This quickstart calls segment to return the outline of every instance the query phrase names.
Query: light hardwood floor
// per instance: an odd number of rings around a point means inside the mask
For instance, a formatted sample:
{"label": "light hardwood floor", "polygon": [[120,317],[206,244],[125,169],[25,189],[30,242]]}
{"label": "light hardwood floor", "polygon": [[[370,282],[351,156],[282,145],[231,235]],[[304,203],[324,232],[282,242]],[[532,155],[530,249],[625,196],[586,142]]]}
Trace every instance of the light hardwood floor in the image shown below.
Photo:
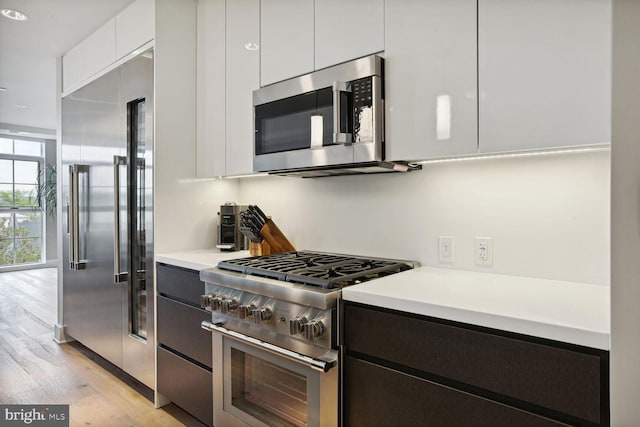
{"label": "light hardwood floor", "polygon": [[93,357],[86,357],[86,350],[76,344],[58,344],[53,341],[53,328],[56,318],[56,269],[47,268],[15,272],[0,272],[0,404],[70,404],[70,426],[204,426],[199,422],[172,404],[156,410],[152,403],[120,379],[117,372],[105,369],[95,362]]}

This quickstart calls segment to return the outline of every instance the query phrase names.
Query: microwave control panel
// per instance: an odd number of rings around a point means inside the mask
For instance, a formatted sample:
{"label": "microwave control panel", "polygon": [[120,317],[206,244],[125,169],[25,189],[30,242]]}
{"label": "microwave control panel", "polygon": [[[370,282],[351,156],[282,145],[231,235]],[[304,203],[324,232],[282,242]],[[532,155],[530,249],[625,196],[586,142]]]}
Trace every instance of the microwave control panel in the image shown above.
{"label": "microwave control panel", "polygon": [[354,142],[368,142],[373,141],[373,100],[372,78],[369,77],[357,80],[351,82],[352,101],[353,109],[353,138]]}

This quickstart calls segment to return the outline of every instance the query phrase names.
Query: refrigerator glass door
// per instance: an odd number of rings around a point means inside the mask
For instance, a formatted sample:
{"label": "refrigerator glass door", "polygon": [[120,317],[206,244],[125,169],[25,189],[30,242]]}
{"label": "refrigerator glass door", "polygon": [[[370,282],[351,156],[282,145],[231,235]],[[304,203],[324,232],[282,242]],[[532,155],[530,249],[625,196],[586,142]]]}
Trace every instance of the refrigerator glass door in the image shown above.
{"label": "refrigerator glass door", "polygon": [[122,325],[123,343],[123,366],[124,370],[148,386],[154,388],[155,362],[153,316],[154,311],[153,272],[153,137],[153,61],[152,55],[145,55],[125,65],[122,69],[122,89],[121,103],[124,113],[122,118],[126,131],[125,135],[126,145],[126,179],[126,194],[121,194],[126,202],[126,212],[121,219],[121,227],[126,237],[126,255],[121,258],[127,262],[121,268],[127,271],[126,286],[122,287],[123,297]]}
{"label": "refrigerator glass door", "polygon": [[145,108],[145,99],[138,99],[127,104],[128,116],[128,148],[129,152],[128,185],[129,191],[128,195],[129,251],[131,264],[129,268],[130,273],[129,300],[129,334],[143,340],[147,339],[147,298],[146,275],[147,267],[146,260],[145,197]]}

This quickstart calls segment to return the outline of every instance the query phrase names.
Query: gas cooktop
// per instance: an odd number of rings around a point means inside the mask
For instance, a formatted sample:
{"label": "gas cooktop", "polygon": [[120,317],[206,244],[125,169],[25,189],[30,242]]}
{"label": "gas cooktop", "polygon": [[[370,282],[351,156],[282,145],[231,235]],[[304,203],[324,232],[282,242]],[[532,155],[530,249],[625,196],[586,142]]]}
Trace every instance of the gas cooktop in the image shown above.
{"label": "gas cooktop", "polygon": [[223,270],[233,271],[248,275],[258,276],[330,289],[340,288],[397,273],[413,268],[414,264],[407,261],[402,261],[307,251],[298,251],[262,256],[234,259],[220,262],[217,267]]}

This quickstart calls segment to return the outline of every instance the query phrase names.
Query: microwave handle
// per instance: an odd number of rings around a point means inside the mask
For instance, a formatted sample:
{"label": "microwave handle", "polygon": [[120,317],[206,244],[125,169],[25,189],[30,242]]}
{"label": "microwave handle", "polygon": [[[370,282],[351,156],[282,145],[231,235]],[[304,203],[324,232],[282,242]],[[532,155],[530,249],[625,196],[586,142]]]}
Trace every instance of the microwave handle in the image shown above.
{"label": "microwave handle", "polygon": [[352,134],[341,132],[340,123],[341,113],[341,92],[352,92],[346,83],[337,81],[333,83],[333,121],[334,125],[333,142],[337,144],[341,144],[350,145],[352,142]]}

